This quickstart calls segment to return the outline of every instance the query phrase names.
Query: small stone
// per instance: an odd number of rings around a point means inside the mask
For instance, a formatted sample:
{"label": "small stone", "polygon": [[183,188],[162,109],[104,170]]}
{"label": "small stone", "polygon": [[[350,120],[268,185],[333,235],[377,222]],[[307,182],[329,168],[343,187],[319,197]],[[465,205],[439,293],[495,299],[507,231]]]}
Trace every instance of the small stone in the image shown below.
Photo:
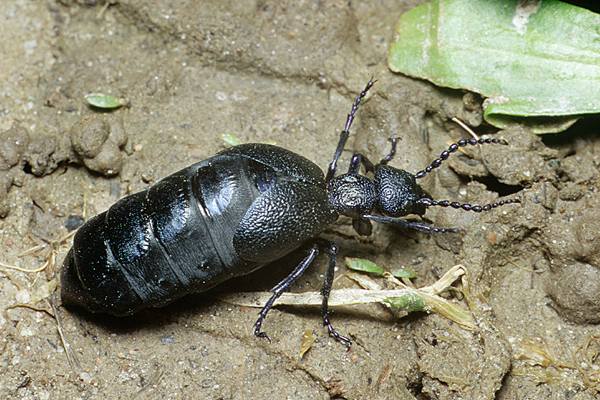
{"label": "small stone", "polygon": [[64,223],[64,227],[69,231],[72,231],[78,228],[85,222],[82,216],[78,215],[69,215],[66,219]]}
{"label": "small stone", "polygon": [[90,383],[92,379],[92,375],[90,373],[86,372],[82,372],[79,374],[79,378],[85,383],[88,384]]}
{"label": "small stone", "polygon": [[175,343],[175,340],[173,336],[172,335],[168,335],[166,336],[162,336],[160,340],[162,344],[167,345],[169,345]]}
{"label": "small stone", "polygon": [[546,292],[554,302],[557,310],[562,317],[574,323],[587,324],[596,324],[600,322],[600,268],[586,263],[572,261],[570,264],[561,266],[548,277],[546,284]]}

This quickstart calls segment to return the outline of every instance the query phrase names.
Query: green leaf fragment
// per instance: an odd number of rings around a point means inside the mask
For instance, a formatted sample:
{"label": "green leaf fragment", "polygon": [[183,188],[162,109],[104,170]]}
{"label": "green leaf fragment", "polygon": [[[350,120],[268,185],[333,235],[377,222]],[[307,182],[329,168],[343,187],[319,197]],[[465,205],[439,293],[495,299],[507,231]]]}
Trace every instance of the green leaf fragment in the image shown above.
{"label": "green leaf fragment", "polygon": [[367,259],[346,257],[345,260],[347,267],[352,270],[357,271],[373,274],[378,276],[382,276],[384,274],[385,270],[380,266]]}
{"label": "green leaf fragment", "polygon": [[105,109],[115,109],[129,104],[128,100],[110,95],[99,93],[91,93],[86,95],[85,94],[85,99],[88,104],[94,107]]}
{"label": "green leaf fragment", "polygon": [[417,277],[417,276],[416,272],[412,269],[407,267],[403,267],[396,270],[392,271],[392,275],[397,278],[402,279],[413,279]]}
{"label": "green leaf fragment", "polygon": [[429,311],[424,300],[422,297],[415,293],[410,293],[399,297],[391,297],[384,299],[384,303],[388,304],[392,308],[398,310],[403,310],[407,312]]}
{"label": "green leaf fragment", "polygon": [[475,91],[488,98],[484,103],[484,119],[498,128],[506,128],[516,123],[529,125],[537,133],[557,132],[565,129],[582,115],[600,112],[600,15],[579,7],[555,0],[533,1],[435,0],[419,6],[402,15],[396,29],[396,37],[389,50],[388,65],[392,71],[429,80],[439,86]]}
{"label": "green leaf fragment", "polygon": [[222,135],[222,138],[225,144],[229,146],[236,146],[241,144],[241,142],[239,138],[233,134],[229,133],[226,133]]}

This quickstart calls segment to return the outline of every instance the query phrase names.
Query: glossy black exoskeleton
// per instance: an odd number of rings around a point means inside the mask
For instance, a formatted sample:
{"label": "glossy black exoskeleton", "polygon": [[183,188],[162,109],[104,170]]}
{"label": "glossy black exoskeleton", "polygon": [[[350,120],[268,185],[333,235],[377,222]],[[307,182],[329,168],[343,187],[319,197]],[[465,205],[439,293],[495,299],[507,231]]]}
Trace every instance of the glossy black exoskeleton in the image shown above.
{"label": "glossy black exoskeleton", "polygon": [[[335,177],[336,166],[348,138],[350,128],[360,103],[374,83],[370,80],[364,90],[356,97],[343,129],[332,161],[325,176],[319,167],[304,157],[282,148],[265,144],[246,144],[233,147],[166,177],[144,191],[123,198],[107,210],[86,222],[75,235],[73,246],[66,257],[61,274],[63,304],[82,306],[91,311],[121,316],[132,314],[143,308],[162,306],[190,293],[203,292],[228,279],[247,274],[299,248],[305,248],[306,256],[290,275],[272,289],[273,295],[260,312],[254,328],[254,335],[268,337],[261,330],[262,322],[275,301],[309,266],[322,250],[329,256],[329,262],[323,286],[322,316],[329,333],[343,344],[350,345],[350,340],[337,332],[329,321],[328,300],[333,280],[337,250],[336,244],[319,238],[319,234],[341,215],[352,217],[355,231],[362,235],[371,234],[371,222],[385,223],[429,233],[454,232],[452,228],[438,228],[422,222],[403,219],[408,214],[423,215],[428,207],[436,206],[460,208],[469,211],[481,212],[517,200],[506,200],[484,206],[432,200],[416,182],[442,163],[452,153],[462,146],[505,142],[497,139],[463,139],[452,145],[426,168],[415,175],[387,165],[395,155],[397,140],[393,139],[390,153],[375,165],[359,153],[354,153],[347,173]],[[368,175],[360,175],[361,164]]]}

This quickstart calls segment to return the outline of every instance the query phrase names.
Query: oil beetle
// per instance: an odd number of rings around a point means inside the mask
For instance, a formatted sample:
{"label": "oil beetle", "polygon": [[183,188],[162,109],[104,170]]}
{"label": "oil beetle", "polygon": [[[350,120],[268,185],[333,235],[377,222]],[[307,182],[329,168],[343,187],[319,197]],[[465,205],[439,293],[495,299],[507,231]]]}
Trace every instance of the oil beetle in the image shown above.
{"label": "oil beetle", "polygon": [[[423,170],[414,175],[388,165],[396,153],[397,139],[391,139],[391,151],[376,165],[359,153],[354,153],[347,173],[336,176],[336,166],[349,136],[349,131],[361,102],[375,81],[371,80],[354,100],[326,174],[315,164],[299,155],[280,147],[264,144],[244,144],[227,149],[208,159],[194,164],[159,181],[147,189],[121,199],[107,210],[86,222],[75,235],[73,245],[65,260],[61,275],[63,304],[81,306],[91,311],[121,316],[129,315],[148,307],[160,307],[190,293],[203,292],[228,279],[248,274],[299,248],[305,249],[306,255],[290,274],[272,289],[272,296],[262,309],[254,326],[255,336],[269,338],[261,329],[264,319],[278,297],[303,274],[320,252],[326,253],[329,261],[322,289],[322,316],[324,325],[335,339],[349,347],[351,340],[337,332],[330,322],[328,304],[338,250],[335,243],[317,237],[341,215],[352,217],[354,229],[361,235],[371,235],[371,222],[384,223],[428,233],[456,232],[456,229],[435,227],[424,222],[402,219],[409,214],[424,215],[427,208],[434,206],[459,208],[468,211],[480,212],[519,200],[505,200],[484,206],[434,200],[416,183],[461,147],[482,144],[507,144],[500,139],[463,139],[452,145]],[[372,177],[360,174],[360,166]]]}

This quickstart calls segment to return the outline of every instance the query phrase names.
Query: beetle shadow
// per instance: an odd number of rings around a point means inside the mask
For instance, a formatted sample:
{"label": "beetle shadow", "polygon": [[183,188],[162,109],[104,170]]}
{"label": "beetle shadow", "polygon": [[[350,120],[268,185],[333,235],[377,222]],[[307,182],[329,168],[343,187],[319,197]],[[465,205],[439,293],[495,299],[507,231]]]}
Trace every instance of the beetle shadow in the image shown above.
{"label": "beetle shadow", "polygon": [[107,314],[93,313],[83,308],[71,305],[63,307],[66,311],[79,319],[93,325],[110,333],[121,334],[131,333],[142,330],[159,330],[170,324],[176,323],[194,310],[201,313],[203,308],[208,308],[218,301],[205,294],[202,296],[187,296],[177,300],[172,303],[160,308],[150,308],[142,310],[130,316],[115,316]]}

